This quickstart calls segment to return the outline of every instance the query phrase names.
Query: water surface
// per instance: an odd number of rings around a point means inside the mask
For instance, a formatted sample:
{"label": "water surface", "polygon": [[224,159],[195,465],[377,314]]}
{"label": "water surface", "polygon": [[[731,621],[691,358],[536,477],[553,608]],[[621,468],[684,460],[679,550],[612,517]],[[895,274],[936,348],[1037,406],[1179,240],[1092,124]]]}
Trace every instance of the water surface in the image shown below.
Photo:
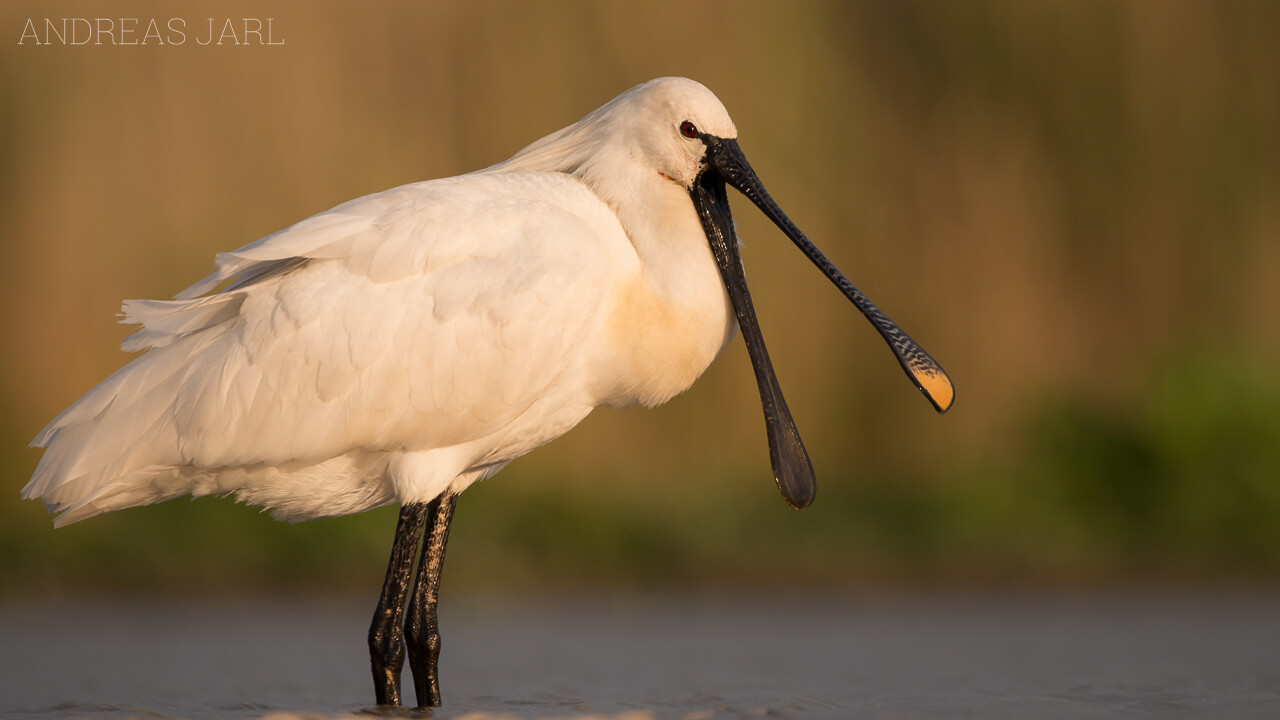
{"label": "water surface", "polygon": [[[477,604],[443,598],[442,686],[446,707],[433,712],[435,718],[681,718],[1111,718],[1280,718],[1280,593],[1128,592],[1068,597],[1001,593],[750,598],[670,596],[604,601],[581,597]],[[335,717],[359,712],[370,704],[372,692],[364,639],[372,603],[317,598],[188,600],[8,602],[0,622],[0,715],[31,720],[53,719]]]}

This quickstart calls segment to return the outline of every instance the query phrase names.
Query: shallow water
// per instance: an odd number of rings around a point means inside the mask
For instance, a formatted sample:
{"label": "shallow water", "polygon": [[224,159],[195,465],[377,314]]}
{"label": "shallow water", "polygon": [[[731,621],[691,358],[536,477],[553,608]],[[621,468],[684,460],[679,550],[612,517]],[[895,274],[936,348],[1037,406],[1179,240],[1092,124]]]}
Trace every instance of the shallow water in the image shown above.
{"label": "shallow water", "polygon": [[[442,687],[446,704],[434,718],[682,718],[1079,718],[1280,718],[1280,593],[1145,593],[1079,596],[956,594],[761,599],[664,597],[604,602],[581,598],[480,605],[443,601]],[[363,636],[371,609],[363,603],[280,599],[65,602],[8,602],[0,620],[0,715],[18,718],[234,718],[339,717],[365,709],[373,697]]]}

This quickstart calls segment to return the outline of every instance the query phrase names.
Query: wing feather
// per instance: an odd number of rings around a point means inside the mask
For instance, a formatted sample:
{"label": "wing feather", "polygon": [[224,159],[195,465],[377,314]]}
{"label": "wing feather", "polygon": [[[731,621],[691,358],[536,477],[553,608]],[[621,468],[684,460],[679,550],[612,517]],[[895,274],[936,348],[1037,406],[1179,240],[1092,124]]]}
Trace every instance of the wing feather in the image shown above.
{"label": "wing feather", "polygon": [[[128,504],[145,504],[188,492],[241,491],[243,497],[275,497],[247,486],[257,468],[319,466],[344,456],[444,448],[498,434],[520,417],[581,356],[598,317],[611,269],[601,236],[620,232],[613,217],[589,191],[568,176],[476,175],[405,186],[355,200],[217,258],[217,270],[169,301],[129,301],[125,320],[143,325],[125,344],[127,349],[154,348],[118,371],[55,419],[33,442],[48,449],[23,495],[40,498],[71,521]],[[227,282],[227,290],[200,297]]]}

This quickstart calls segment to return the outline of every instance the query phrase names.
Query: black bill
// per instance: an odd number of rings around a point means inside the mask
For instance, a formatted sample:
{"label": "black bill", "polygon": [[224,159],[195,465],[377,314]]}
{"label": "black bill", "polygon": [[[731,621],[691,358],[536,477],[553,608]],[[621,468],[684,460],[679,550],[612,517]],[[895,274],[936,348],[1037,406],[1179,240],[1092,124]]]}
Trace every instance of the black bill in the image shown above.
{"label": "black bill", "polygon": [[799,510],[811,505],[817,489],[812,466],[777,381],[757,321],[743,271],[725,187],[728,182],[761,209],[858,308],[886,340],[907,375],[939,412],[947,411],[954,401],[954,387],[943,369],[931,357],[849,281],[774,203],[735,141],[704,135],[702,139],[707,148],[706,167],[694,184],[690,192],[735,311],[756,376],[766,420],[772,466],[778,486],[787,502]]}

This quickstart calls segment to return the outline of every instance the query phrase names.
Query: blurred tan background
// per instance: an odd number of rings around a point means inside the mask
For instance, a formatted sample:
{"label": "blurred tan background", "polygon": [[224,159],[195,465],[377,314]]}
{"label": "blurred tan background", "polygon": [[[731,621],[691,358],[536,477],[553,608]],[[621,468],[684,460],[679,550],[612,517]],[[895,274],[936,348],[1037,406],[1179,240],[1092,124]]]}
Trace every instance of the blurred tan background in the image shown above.
{"label": "blurred tan background", "polygon": [[[9,310],[0,377],[5,490],[0,499],[0,593],[374,587],[394,528],[394,509],[291,527],[224,500],[183,501],[110,515],[54,532],[40,504],[17,499],[40,454],[25,445],[51,417],[128,359],[117,349],[128,328],[115,324],[121,298],[168,297],[210,270],[213,257],[357,195],[488,166],[650,77],[682,74],[707,84],[733,113],[744,149],[778,202],[847,275],[947,367],[959,390],[953,411],[937,418],[866,322],[749,203],[736,202],[752,289],[782,384],[819,473],[819,500],[803,514],[788,510],[772,484],[761,412],[745,351],[737,341],[690,392],[659,410],[601,411],[564,439],[521,460],[462,498],[450,557],[449,584],[481,591],[576,585],[627,589],[671,585],[1180,582],[1275,581],[1280,555],[1280,4],[1265,2],[751,2],[649,3],[387,2],[383,3],[187,2],[43,3],[21,0],[0,6],[0,231],[6,260],[0,298]],[[27,20],[106,17],[187,21],[185,44],[142,47],[19,44]],[[208,18],[271,18],[273,46],[196,45]]]}

